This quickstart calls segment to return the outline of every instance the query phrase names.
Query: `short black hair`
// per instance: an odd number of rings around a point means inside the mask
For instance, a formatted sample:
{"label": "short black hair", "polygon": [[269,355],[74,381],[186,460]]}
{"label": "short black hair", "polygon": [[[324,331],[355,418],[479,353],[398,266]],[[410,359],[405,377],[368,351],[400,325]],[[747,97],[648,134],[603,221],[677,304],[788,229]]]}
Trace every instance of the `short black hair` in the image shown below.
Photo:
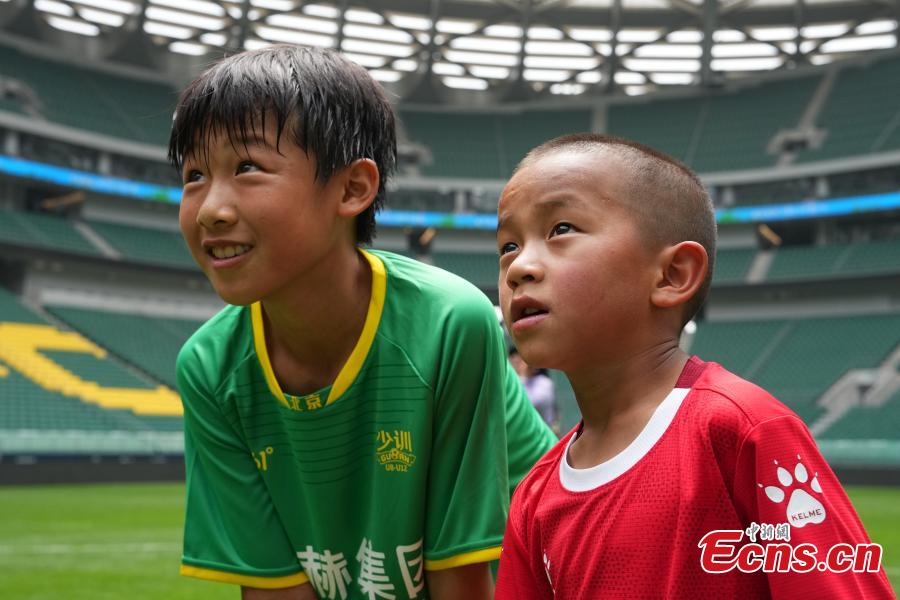
{"label": "short black hair", "polygon": [[710,196],[696,173],[680,161],[658,150],[635,141],[611,135],[595,133],[576,133],[552,139],[531,150],[516,168],[516,171],[538,159],[558,151],[589,152],[604,149],[611,151],[629,167],[632,174],[629,189],[628,205],[638,217],[641,227],[651,241],[674,245],[683,241],[695,241],[703,246],[708,256],[708,268],[703,283],[693,297],[686,303],[682,320],[682,327],[697,314],[708,296],[714,270],[717,232],[715,212]]}
{"label": "short black hair", "polygon": [[336,172],[358,159],[367,158],[374,161],[380,173],[379,189],[372,205],[356,218],[356,242],[369,245],[375,234],[375,214],[383,206],[387,181],[396,169],[397,155],[394,112],[381,86],[360,66],[332,50],[286,45],[276,45],[224,58],[199,75],[180,95],[176,108],[169,142],[168,159],[180,171],[186,158],[196,153],[208,155],[210,138],[223,131],[233,144],[266,125],[266,118],[273,119],[276,125],[276,148],[286,130],[291,140],[315,160],[317,181],[324,184]]}

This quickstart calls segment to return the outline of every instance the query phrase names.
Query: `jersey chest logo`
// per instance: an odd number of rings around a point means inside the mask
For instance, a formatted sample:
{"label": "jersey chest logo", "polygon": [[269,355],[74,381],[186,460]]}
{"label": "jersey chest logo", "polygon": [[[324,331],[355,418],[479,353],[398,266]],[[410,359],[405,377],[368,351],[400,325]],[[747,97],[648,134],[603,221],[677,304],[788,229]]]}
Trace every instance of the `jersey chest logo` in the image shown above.
{"label": "jersey chest logo", "polygon": [[380,430],[376,435],[375,445],[377,461],[389,472],[406,472],[415,464],[416,456],[413,451],[411,432],[403,430]]}
{"label": "jersey chest logo", "polygon": [[815,495],[821,495],[823,491],[816,472],[810,480],[808,471],[797,454],[798,461],[792,473],[774,461],[776,467],[776,474],[780,487],[775,485],[764,486],[760,482],[758,485],[772,502],[781,504],[784,500],[787,492],[791,492],[786,509],[786,519],[794,527],[801,528],[809,524],[818,524],[824,521],[826,517],[825,507],[817,498],[800,486],[809,482],[809,488]]}

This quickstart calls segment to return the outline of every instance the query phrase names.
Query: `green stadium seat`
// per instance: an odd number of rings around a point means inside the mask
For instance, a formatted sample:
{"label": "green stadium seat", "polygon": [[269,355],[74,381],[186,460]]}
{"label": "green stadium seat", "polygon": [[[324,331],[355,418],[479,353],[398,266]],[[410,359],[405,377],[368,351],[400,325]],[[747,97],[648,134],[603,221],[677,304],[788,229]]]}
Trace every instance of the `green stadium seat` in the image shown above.
{"label": "green stadium seat", "polygon": [[176,388],[175,369],[175,359],[181,347],[203,322],[197,321],[118,313],[60,306],[46,306],[48,311],[96,343],[108,349],[138,369],[173,388]]}
{"label": "green stadium seat", "polygon": [[760,385],[789,406],[809,424],[822,414],[822,408],[815,403],[829,387],[850,369],[876,367],[900,344],[900,314],[766,320],[760,321],[706,322],[701,323],[690,351],[707,360],[718,362],[738,374]]}
{"label": "green stadium seat", "polygon": [[99,255],[99,251],[76,229],[71,221],[65,218],[45,214],[4,209],[0,209],[0,243],[4,242],[12,244],[80,254]]}
{"label": "green stadium seat", "polygon": [[730,283],[743,283],[756,255],[757,250],[754,248],[740,248],[732,249],[718,249],[716,253],[716,258],[714,267],[713,284]]}
{"label": "green stadium seat", "polygon": [[897,121],[900,116],[900,107],[892,100],[900,95],[900,58],[894,56],[869,65],[845,67],[838,72],[837,79],[817,120],[817,125],[826,130],[827,135],[821,148],[804,150],[798,157],[798,162],[811,162],[892,150],[900,148],[900,131]]}
{"label": "green stadium seat", "polygon": [[880,406],[875,407],[863,406],[857,406],[853,408],[824,432],[822,437],[827,439],[880,440],[897,440],[900,435],[900,389],[890,399]]}
{"label": "green stadium seat", "polygon": [[123,259],[139,262],[178,267],[197,268],[180,233],[175,231],[168,231],[121,224],[96,221],[88,221],[89,226],[121,254]]}

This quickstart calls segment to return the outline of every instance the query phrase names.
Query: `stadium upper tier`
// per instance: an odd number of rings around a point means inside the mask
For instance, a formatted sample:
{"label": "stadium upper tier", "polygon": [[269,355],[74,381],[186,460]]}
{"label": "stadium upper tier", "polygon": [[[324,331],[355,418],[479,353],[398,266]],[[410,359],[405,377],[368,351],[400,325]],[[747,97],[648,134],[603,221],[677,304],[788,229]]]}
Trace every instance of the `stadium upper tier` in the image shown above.
{"label": "stadium upper tier", "polygon": [[[900,105],[889,100],[900,95],[900,58],[894,54],[867,65],[842,64],[832,82],[820,72],[775,80],[758,81],[756,85],[693,92],[676,98],[650,96],[640,99],[607,101],[571,106],[564,102],[529,109],[527,104],[465,111],[400,103],[399,112],[407,140],[427,148],[431,156],[420,168],[424,176],[469,179],[504,180],[528,149],[556,135],[598,128],[643,142],[681,158],[701,174],[772,167],[783,162],[786,152],[801,162],[866,155],[900,149]],[[175,88],[61,63],[0,45],[0,78],[32,91],[35,99],[26,102],[27,95],[12,95],[0,101],[0,111],[15,112],[20,119],[42,119],[117,138],[160,146],[165,144],[176,97]],[[786,151],[776,141],[798,131],[807,136],[805,149]]]}

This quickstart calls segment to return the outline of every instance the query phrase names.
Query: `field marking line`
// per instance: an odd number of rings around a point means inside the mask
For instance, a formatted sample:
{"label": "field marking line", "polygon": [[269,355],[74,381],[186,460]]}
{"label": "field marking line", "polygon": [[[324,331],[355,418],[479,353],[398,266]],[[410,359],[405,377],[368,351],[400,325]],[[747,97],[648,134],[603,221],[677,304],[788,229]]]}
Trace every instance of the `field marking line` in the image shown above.
{"label": "field marking line", "polygon": [[0,545],[0,555],[52,555],[130,553],[178,552],[182,549],[179,544],[155,542],[145,543],[112,543],[104,544],[100,543],[78,544]]}

